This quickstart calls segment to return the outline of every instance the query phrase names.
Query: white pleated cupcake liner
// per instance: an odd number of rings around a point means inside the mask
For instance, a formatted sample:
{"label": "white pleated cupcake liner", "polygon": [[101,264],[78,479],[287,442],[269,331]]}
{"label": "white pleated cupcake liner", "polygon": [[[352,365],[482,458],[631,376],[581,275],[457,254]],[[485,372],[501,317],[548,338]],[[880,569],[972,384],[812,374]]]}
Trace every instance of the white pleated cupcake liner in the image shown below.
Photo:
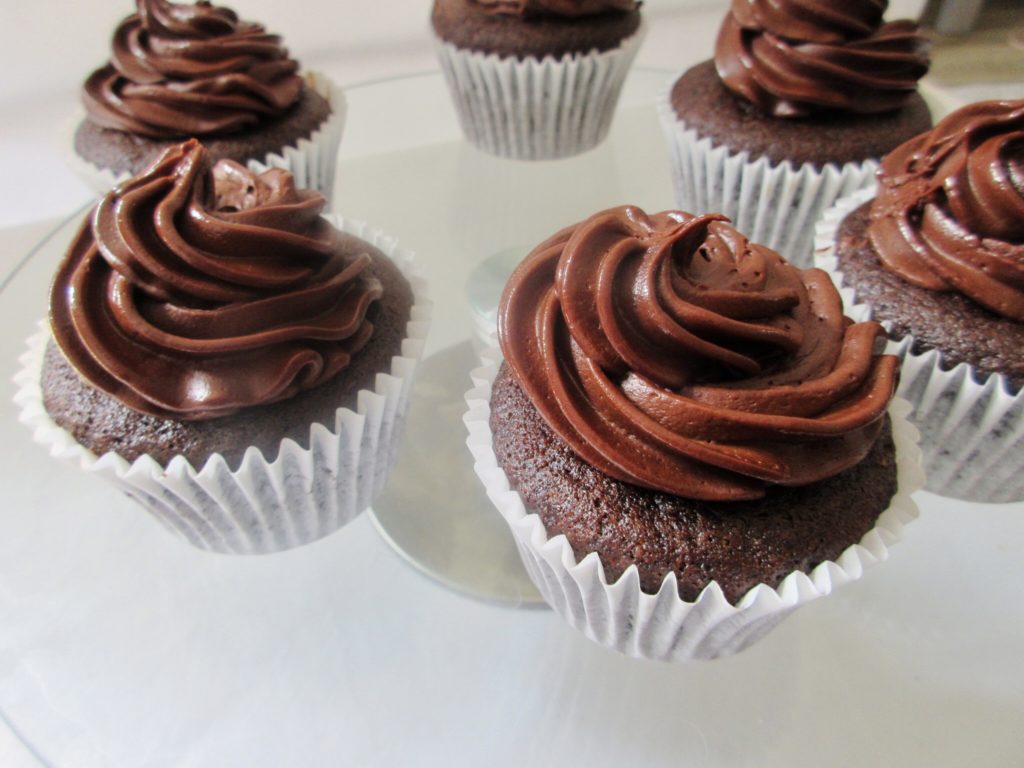
{"label": "white pleated cupcake liner", "polygon": [[517,160],[540,160],[561,158],[581,153],[598,145],[607,135],[625,78],[646,30],[642,26],[613,50],[555,57],[517,59],[472,51],[438,40],[436,47],[442,70],[452,96],[461,128],[469,143],[490,154]]}
{"label": "white pleated cupcake liner", "polygon": [[773,164],[766,157],[750,158],[748,152],[732,153],[724,146],[717,146],[708,138],[702,138],[677,115],[671,102],[672,79],[658,99],[659,116],[669,149],[676,202],[680,209],[696,214],[721,213],[729,217],[736,229],[752,241],[770,247],[796,266],[803,268],[811,266],[815,225],[822,213],[838,199],[872,183],[878,166],[875,160],[839,165],[827,163],[819,169],[809,162],[796,166],[788,162]]}
{"label": "white pleated cupcake liner", "polygon": [[[889,341],[886,351],[901,358],[901,380],[898,393],[912,405],[911,419],[920,431],[927,490],[940,495],[976,502],[1004,503],[1024,500],[1024,391],[1015,392],[1007,377],[1000,374],[984,376],[965,363],[950,367],[944,364],[941,354],[936,349],[919,354],[912,351],[913,336]],[[834,251],[836,234],[843,218],[876,195],[873,185],[840,200],[824,214],[816,229],[815,246],[815,265],[828,272],[840,291],[846,313],[856,320],[872,319],[872,307],[859,301],[852,286],[846,284]]]}
{"label": "white pleated cupcake liner", "polygon": [[919,511],[910,496],[923,482],[914,428],[905,418],[909,405],[895,398],[889,409],[898,461],[898,488],[888,507],[861,541],[848,547],[837,560],[821,563],[809,573],[798,571],[788,574],[776,589],[762,583],[749,591],[734,606],[727,601],[718,583],[710,583],[693,602],[680,598],[675,574],[667,575],[656,595],[642,591],[637,566],[630,566],[613,584],[608,582],[598,555],[590,552],[578,562],[564,534],[549,538],[538,514],[529,512],[496,460],[489,423],[491,388],[501,363],[501,352],[493,348],[486,353],[484,366],[472,372],[474,388],[465,395],[469,408],[464,418],[469,434],[467,444],[475,460],[474,468],[489,496],[510,527],[527,571],[548,604],[576,629],[603,646],[636,658],[676,662],[733,655],[759,640],[794,609],[860,577],[868,566],[888,558],[890,547],[900,539],[903,526],[917,517]]}
{"label": "white pleated cupcake liner", "polygon": [[[298,188],[309,188],[318,190],[330,200],[333,192],[337,154],[347,114],[347,104],[344,91],[326,76],[317,72],[308,72],[304,74],[308,86],[328,101],[331,107],[331,114],[311,136],[297,140],[296,146],[286,146],[279,152],[248,160],[246,164],[253,171],[260,172],[270,167],[282,168],[292,173]],[[128,172],[116,173],[109,169],[99,167],[83,158],[75,151],[74,136],[79,125],[85,118],[85,112],[80,112],[67,122],[63,144],[63,154],[66,165],[89,187],[101,196],[132,175]]]}
{"label": "white pleated cupcake liner", "polygon": [[182,456],[175,456],[165,467],[147,455],[130,462],[112,452],[97,457],[51,419],[43,403],[40,379],[43,355],[51,331],[45,321],[29,341],[15,380],[19,419],[33,430],[34,440],[48,447],[51,455],[76,461],[82,468],[104,478],[144,505],[161,524],[197,547],[221,553],[256,554],[286,550],[315,541],[346,525],[366,509],[380,492],[395,461],[416,370],[430,322],[431,308],[426,285],[415,267],[412,252],[399,248],[393,239],[363,223],[328,217],[335,226],[368,242],[389,256],[408,278],[416,297],[399,356],[393,357],[390,372],[378,373],[373,391],[360,390],[355,411],[339,407],[333,424],[311,424],[308,448],[291,439],[282,439],[276,460],[270,462],[255,446],[247,449],[238,468],[233,470],[221,454],[214,454],[197,470]]}

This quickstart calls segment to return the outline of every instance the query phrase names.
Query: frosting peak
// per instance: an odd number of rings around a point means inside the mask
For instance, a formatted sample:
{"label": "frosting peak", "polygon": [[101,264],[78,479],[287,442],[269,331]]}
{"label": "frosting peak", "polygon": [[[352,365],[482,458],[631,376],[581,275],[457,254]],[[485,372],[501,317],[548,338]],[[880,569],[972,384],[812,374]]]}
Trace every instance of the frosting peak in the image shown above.
{"label": "frosting peak", "polygon": [[1019,322],[1024,322],[1024,100],[979,102],[953,112],[932,129],[902,144],[884,158],[878,173],[878,191],[870,211],[869,238],[883,265],[914,285],[935,291],[958,291],[989,310]]}
{"label": "frosting peak", "polygon": [[156,139],[222,135],[256,126],[261,121],[284,113],[300,98],[302,83],[297,62],[290,58],[277,35],[268,34],[261,25],[239,20],[233,11],[204,2],[188,5],[159,0],[137,0],[137,13],[124,19],[113,34],[111,63],[94,72],[85,83],[82,96],[91,121],[103,126]]}
{"label": "frosting peak", "polygon": [[245,407],[282,400],[327,381],[345,368],[374,332],[366,311],[383,292],[379,282],[365,273],[370,256],[347,257],[340,252],[335,229],[320,215],[326,201],[318,192],[296,189],[290,174],[277,168],[256,176],[234,162],[222,161],[212,170],[206,150],[194,140],[170,149],[142,174],[117,187],[100,202],[83,225],[57,272],[51,290],[50,315],[53,334],[65,356],[85,380],[136,410],[166,418],[197,420],[227,415]]}
{"label": "frosting peak", "polygon": [[525,17],[542,16],[581,17],[613,12],[631,12],[639,6],[638,0],[470,0],[471,4],[483,11],[490,14]]}
{"label": "frosting peak", "polygon": [[714,63],[726,87],[762,111],[780,117],[800,117],[827,109],[858,113],[880,113],[900,108],[916,90],[918,80],[929,70],[926,41],[914,23],[905,20],[882,23],[887,0],[849,0],[840,4],[829,0],[734,0],[717,38]]}
{"label": "frosting peak", "polygon": [[649,216],[634,206],[607,210],[563,230],[537,247],[515,271],[505,290],[499,310],[499,335],[505,358],[519,384],[551,428],[583,459],[613,478],[694,499],[729,500],[761,497],[769,485],[804,485],[834,475],[862,460],[875,440],[897,380],[897,359],[873,354],[882,330],[877,323],[853,324],[843,316],[839,295],[824,272],[792,268],[772,250],[749,242],[718,215],[695,216],[675,210]]}

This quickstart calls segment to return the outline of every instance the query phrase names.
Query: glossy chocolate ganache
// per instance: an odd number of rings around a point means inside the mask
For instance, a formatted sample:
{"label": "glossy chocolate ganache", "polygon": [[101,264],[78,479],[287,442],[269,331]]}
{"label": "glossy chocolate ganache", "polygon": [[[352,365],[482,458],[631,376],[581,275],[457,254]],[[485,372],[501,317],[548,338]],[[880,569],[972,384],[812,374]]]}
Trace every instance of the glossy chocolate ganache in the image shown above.
{"label": "glossy chocolate ganache", "polygon": [[596,15],[615,12],[633,12],[640,4],[635,0],[470,0],[471,4],[477,9],[490,14],[524,17],[552,16],[569,18]]}
{"label": "glossy chocolate ganache", "polygon": [[955,111],[931,130],[901,145],[884,159],[878,175],[878,192],[870,208],[868,237],[883,266],[911,284],[933,291],[956,291],[1002,317],[1024,323],[1024,100],[975,103]]}
{"label": "glossy chocolate ganache", "polygon": [[734,0],[720,30],[715,49],[715,66],[726,87],[765,113],[780,117],[799,117],[830,110],[858,113],[881,113],[898,109],[908,102],[929,66],[926,40],[912,21],[902,20],[885,23],[881,20],[888,4],[886,0],[847,0],[838,3],[831,0]]}
{"label": "glossy chocolate ganache", "polygon": [[261,25],[240,20],[232,10],[205,2],[188,5],[159,0],[137,0],[137,12],[123,20],[114,33],[110,63],[94,72],[85,83],[82,96],[90,120],[98,125],[154,139],[168,139],[229,134],[253,127],[270,118],[283,115],[299,100],[303,86],[296,61],[290,58],[278,35],[268,34]]}
{"label": "glossy chocolate ganache", "polygon": [[234,162],[222,161],[212,168],[206,150],[194,140],[170,149],[148,171],[112,190],[87,218],[55,276],[50,296],[50,321],[54,337],[64,356],[84,380],[138,412],[178,420],[203,420],[227,415],[249,406],[283,400],[335,377],[369,341],[375,329],[366,317],[369,306],[383,294],[380,281],[368,275],[369,254],[342,255],[336,230],[320,215],[326,202],[318,192],[295,189],[291,175],[276,168],[256,176]]}
{"label": "glossy chocolate ganache", "polygon": [[560,232],[537,247],[515,271],[504,292],[499,313],[499,334],[505,358],[515,379],[548,425],[578,456],[607,475],[635,485],[692,499],[722,501],[761,498],[770,485],[793,486],[810,484],[839,473],[864,459],[879,433],[899,376],[896,357],[874,354],[875,342],[884,335],[878,323],[853,323],[843,315],[841,299],[824,271],[795,269],[770,249],[750,242],[718,215],[693,216],[678,210],[649,215],[634,206],[606,210]]}

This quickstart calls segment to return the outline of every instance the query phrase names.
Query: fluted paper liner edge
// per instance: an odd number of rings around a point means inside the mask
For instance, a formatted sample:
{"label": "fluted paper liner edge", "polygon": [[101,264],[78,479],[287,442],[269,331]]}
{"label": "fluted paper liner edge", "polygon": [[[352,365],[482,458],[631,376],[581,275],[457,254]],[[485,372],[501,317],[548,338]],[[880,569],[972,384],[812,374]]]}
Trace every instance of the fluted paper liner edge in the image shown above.
{"label": "fluted paper liner edge", "polygon": [[838,199],[872,183],[878,163],[874,160],[839,165],[830,163],[818,168],[809,163],[795,165],[789,162],[774,164],[765,157],[751,158],[748,152],[732,153],[727,147],[714,144],[710,138],[702,138],[677,115],[671,101],[671,92],[677,78],[673,78],[664,87],[657,100],[659,116],[671,159],[670,163],[676,202],[680,209],[696,214],[721,213],[729,217],[736,229],[752,241],[770,247],[796,266],[805,268],[811,265],[815,225],[822,213]]}

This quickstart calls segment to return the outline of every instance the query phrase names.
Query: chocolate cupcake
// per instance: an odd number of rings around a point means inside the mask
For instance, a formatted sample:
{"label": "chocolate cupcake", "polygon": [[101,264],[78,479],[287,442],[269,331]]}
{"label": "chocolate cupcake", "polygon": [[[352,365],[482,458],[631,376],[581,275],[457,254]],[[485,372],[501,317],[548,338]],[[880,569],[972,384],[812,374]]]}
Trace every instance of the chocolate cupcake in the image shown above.
{"label": "chocolate cupcake", "polygon": [[439,59],[455,105],[462,130],[471,143],[489,154],[524,160],[553,159],[577,154],[597,145],[606,137],[625,77],[642,39],[642,23],[638,0],[435,0],[431,17]]}
{"label": "chocolate cupcake", "polygon": [[57,271],[51,288],[49,328],[33,338],[19,381],[23,418],[36,429],[37,438],[108,478],[147,507],[163,523],[199,547],[226,552],[267,552],[297,546],[329,534],[364,510],[381,487],[393,460],[424,328],[422,300],[405,275],[409,257],[380,235],[362,239],[363,227],[320,216],[326,201],[319,192],[297,189],[290,174],[277,168],[258,175],[229,160],[215,164],[201,144],[191,141],[170,149],[144,173],[112,190],[85,220]]}
{"label": "chocolate cupcake", "polygon": [[244,164],[253,159],[290,170],[301,187],[316,189],[328,195],[332,192],[335,157],[345,117],[345,101],[342,91],[321,74],[299,74],[299,64],[289,56],[279,36],[268,33],[260,24],[240,20],[232,10],[205,2],[188,5],[159,0],[137,0],[137,12],[123,20],[113,34],[111,61],[88,76],[81,93],[87,115],[74,128],[71,165],[97,192],[106,193],[116,182],[141,172],[171,147],[192,136],[201,139],[214,160],[229,159]]}
{"label": "chocolate cupcake", "polygon": [[906,425],[890,402],[898,377],[897,359],[873,352],[881,326],[849,321],[825,272],[792,268],[770,249],[749,242],[718,215],[694,216],[676,210],[649,216],[633,206],[604,211],[555,235],[532,252],[511,277],[499,309],[499,336],[505,363],[481,378],[467,418],[479,475],[514,531],[528,569],[549,603],[592,639],[633,655],[670,660],[731,654],[757,639],[794,607],[860,575],[864,563],[885,557],[890,538],[916,511],[909,498],[915,475]]}
{"label": "chocolate cupcake", "polygon": [[658,107],[672,156],[677,202],[684,210],[724,212],[747,236],[776,250],[798,267],[811,264],[814,223],[835,200],[870,183],[879,158],[897,145],[932,125],[928,108],[917,91],[917,82],[929,69],[925,40],[911,21],[882,22],[887,3],[881,0],[856,0],[852,2],[735,0],[720,30],[713,59],[693,67],[671,85]]}
{"label": "chocolate cupcake", "polygon": [[914,405],[913,419],[920,429],[929,491],[974,501],[1004,502],[1024,500],[1024,463],[1020,458],[1024,440],[1024,127],[1024,100],[970,104],[946,117],[934,128],[899,146],[882,161],[876,188],[841,200],[818,227],[818,261],[842,287],[852,312],[881,321],[888,331],[893,351],[904,358],[905,375],[900,392]]}

